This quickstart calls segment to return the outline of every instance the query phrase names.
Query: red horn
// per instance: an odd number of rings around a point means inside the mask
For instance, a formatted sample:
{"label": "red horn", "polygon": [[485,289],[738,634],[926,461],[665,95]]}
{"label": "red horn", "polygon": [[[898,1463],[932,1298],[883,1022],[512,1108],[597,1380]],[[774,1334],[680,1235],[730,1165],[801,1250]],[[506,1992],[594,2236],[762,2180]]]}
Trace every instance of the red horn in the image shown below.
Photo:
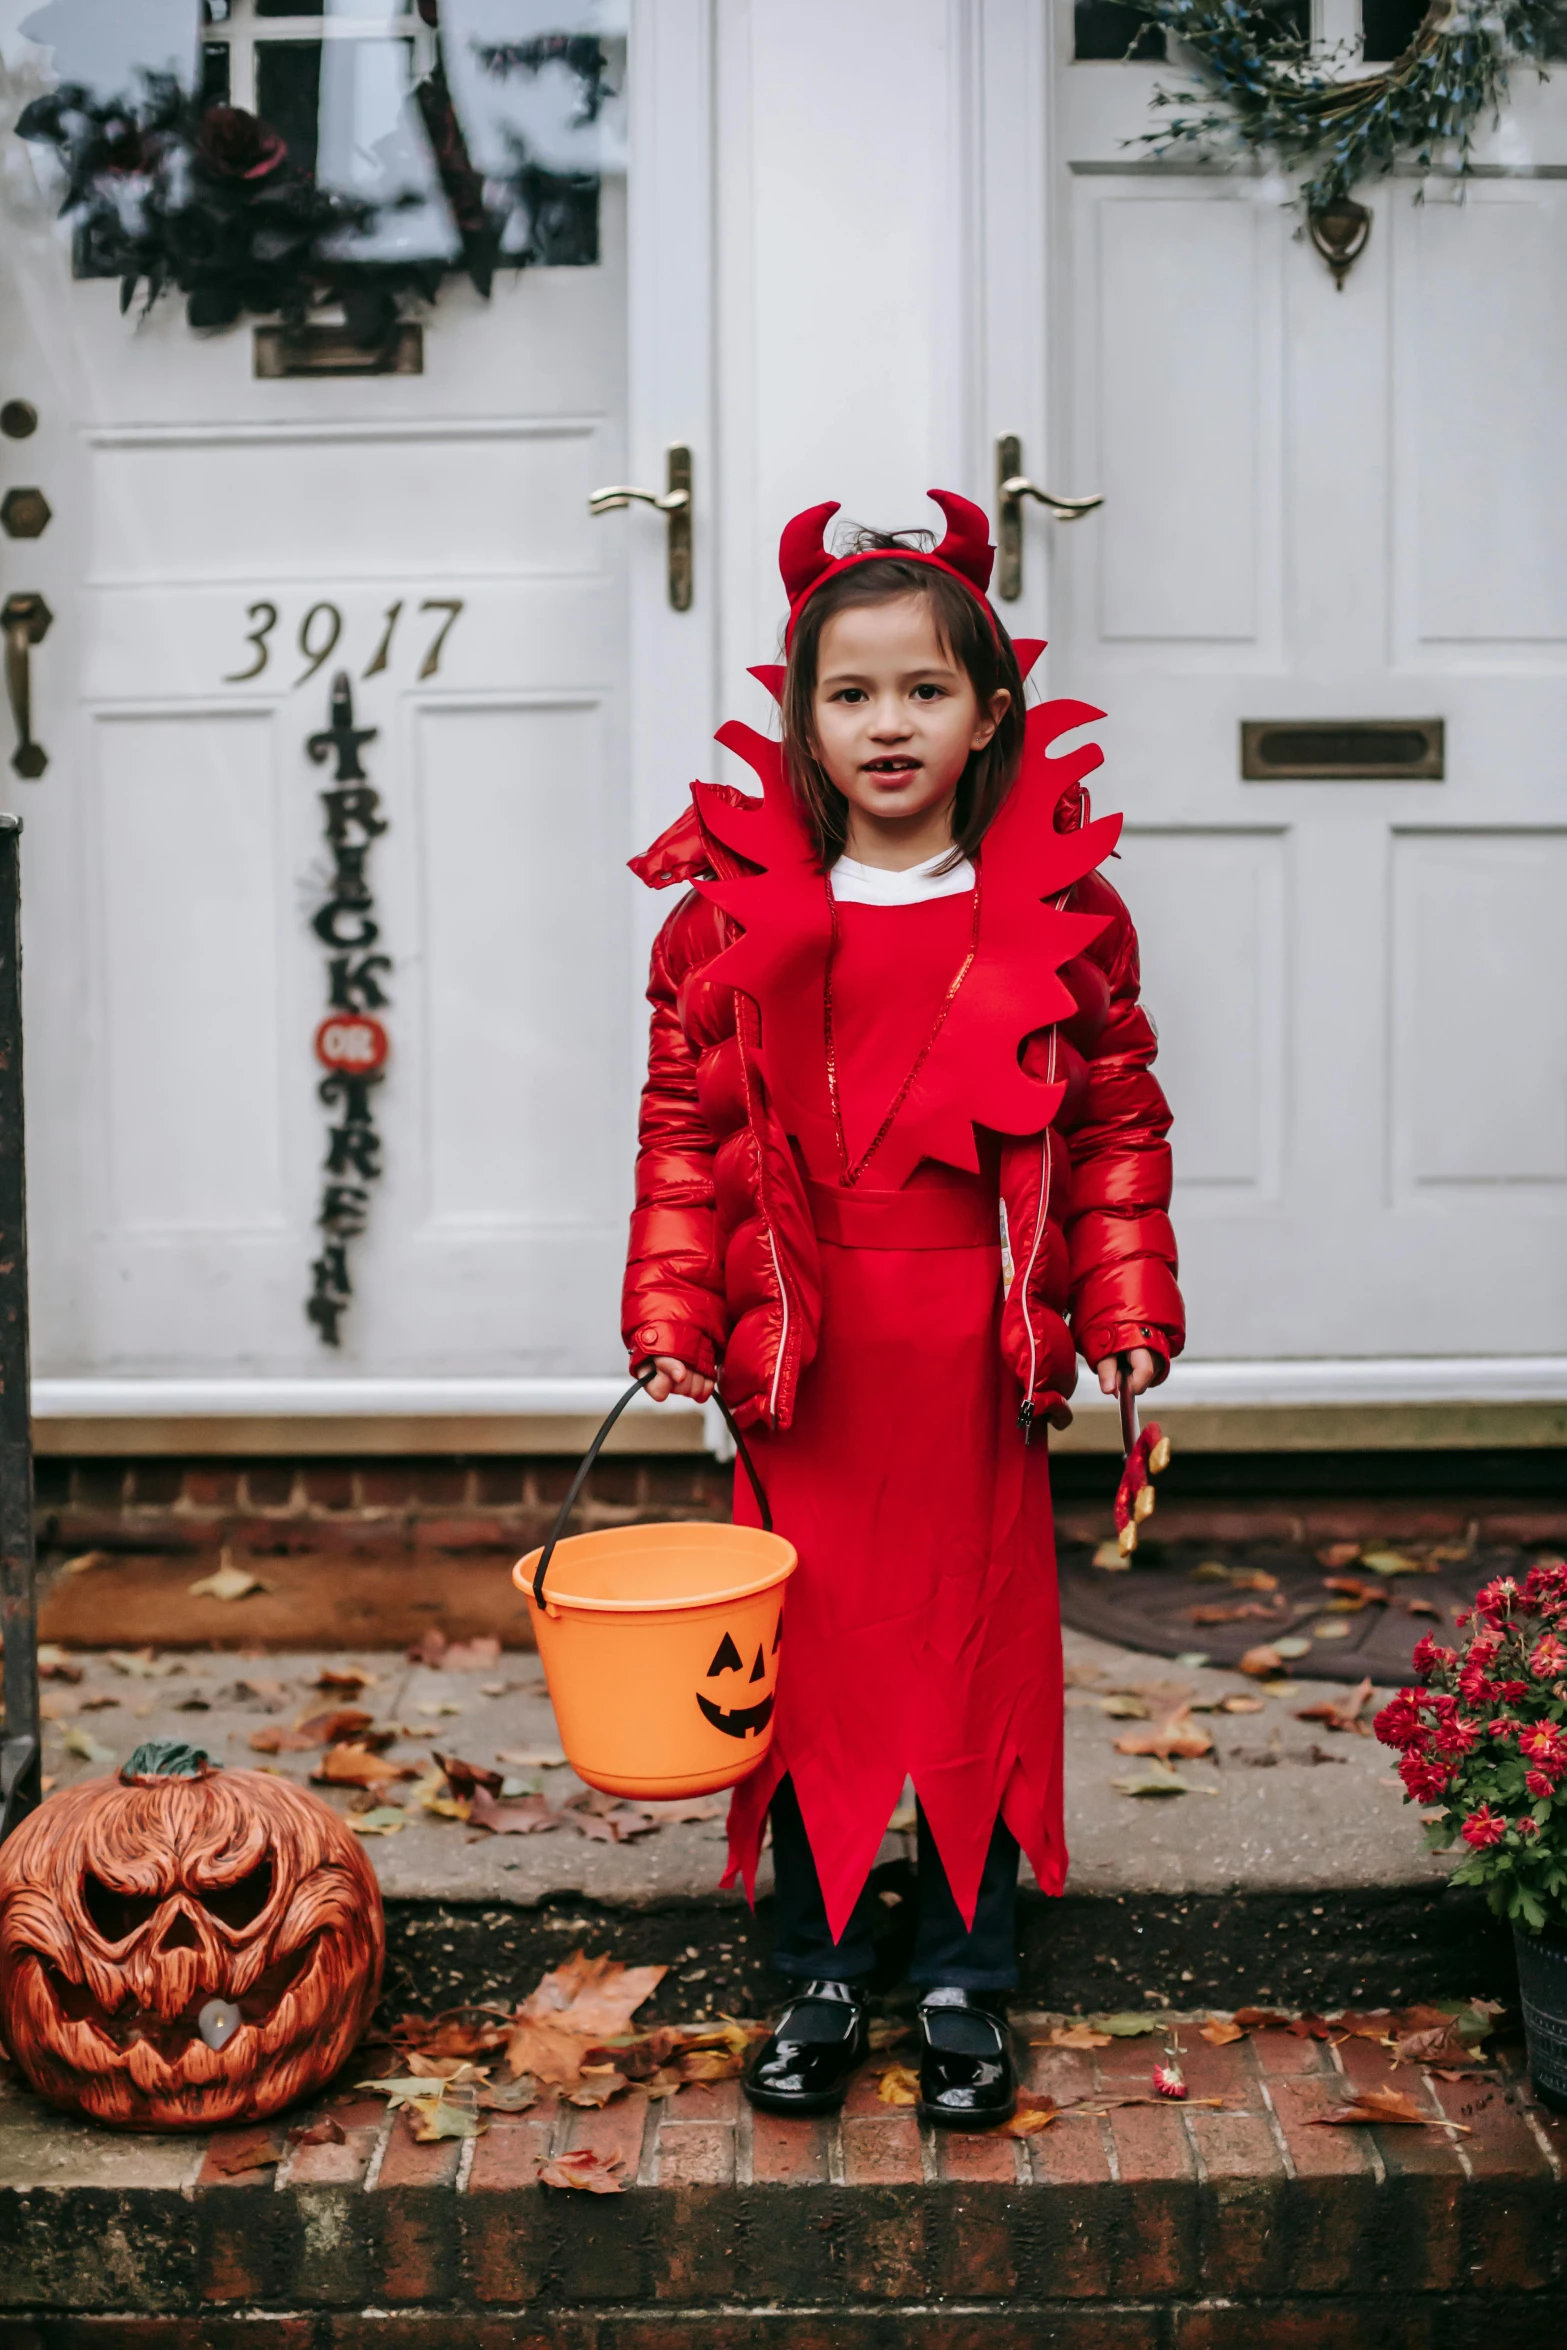
{"label": "red horn", "polygon": [[829,566],[833,559],[823,543],[826,526],[840,509],[839,502],[833,501],[816,506],[797,515],[786,524],[780,540],[779,568],[791,608]]}
{"label": "red horn", "polygon": [[933,488],[926,494],[945,514],[948,531],[934,552],[938,558],[972,582],[982,595],[988,589],[995,551],[990,543],[988,518],[978,506],[957,494]]}

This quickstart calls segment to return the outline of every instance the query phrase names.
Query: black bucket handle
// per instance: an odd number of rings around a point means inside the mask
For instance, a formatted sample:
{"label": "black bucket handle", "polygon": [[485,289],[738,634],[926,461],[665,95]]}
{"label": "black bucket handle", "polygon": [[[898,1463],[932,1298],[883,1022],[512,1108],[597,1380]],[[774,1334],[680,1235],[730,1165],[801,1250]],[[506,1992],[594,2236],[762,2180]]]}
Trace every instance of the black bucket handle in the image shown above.
{"label": "black bucket handle", "polygon": [[[656,1363],[650,1360],[637,1369],[631,1382],[604,1420],[583,1459],[563,1501],[533,1579],[532,1594],[535,1605],[544,1608],[544,1578],[582,1488],[613,1426],[633,1399],[658,1375]],[[738,1452],[760,1511],[763,1532],[771,1534],[774,1526],[770,1505],[742,1434],[727,1404],[715,1387],[714,1396]]]}

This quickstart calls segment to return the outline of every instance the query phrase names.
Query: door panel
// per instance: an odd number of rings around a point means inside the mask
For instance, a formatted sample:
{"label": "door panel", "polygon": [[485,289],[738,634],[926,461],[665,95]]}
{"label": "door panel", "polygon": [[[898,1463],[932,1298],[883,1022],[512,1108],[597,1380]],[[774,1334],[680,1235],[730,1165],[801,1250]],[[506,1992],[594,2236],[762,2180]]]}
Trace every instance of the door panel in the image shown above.
{"label": "door panel", "polygon": [[[14,787],[25,821],[35,1366],[43,1377],[594,1376],[614,1360],[638,1045],[630,953],[626,519],[592,520],[588,490],[626,476],[626,186],[606,160],[595,264],[498,270],[489,302],[453,278],[424,317],[424,374],[264,379],[253,374],[251,328],[193,334],[176,299],[122,317],[115,283],[71,276],[70,242],[27,148],[7,165],[0,301],[8,336],[0,396],[30,399],[42,421],[32,442],[5,445],[4,479],[43,485],[54,517],[41,540],[3,544],[6,589],[42,590],[57,617],[35,659],[37,731],[51,755],[43,781]],[[390,1054],[374,1106],[385,1169],[351,1253],[354,1294],[334,1353],[306,1320],[328,1125],[312,1038],[327,1008],[327,950],[309,926],[331,872],[320,797],[333,772],[306,755],[340,669],[350,678],[365,771],[388,823],[368,859],[388,978]]]}
{"label": "door panel", "polygon": [[[1340,290],[1268,181],[1135,150],[1178,67],[1073,58],[1071,7],[1041,13],[1052,29],[1051,241],[1056,337],[1048,479],[1070,491],[1103,490],[1103,510],[1068,530],[1031,517],[1028,561],[1050,560],[1051,687],[1103,705],[1109,770],[1100,801],[1128,812],[1121,879],[1143,939],[1144,980],[1174,1111],[1175,1199],[1194,1359],[1560,1354],[1567,1338],[1567,969],[1560,910],[1567,878],[1560,744],[1567,739],[1567,558],[1556,519],[1567,497],[1559,410],[1567,353],[1567,96],[1555,81],[1519,106],[1530,160],[1459,190],[1400,177],[1358,191],[1374,212],[1370,244]],[[1239,771],[1242,719],[1444,719],[1445,780],[1246,782]]]}

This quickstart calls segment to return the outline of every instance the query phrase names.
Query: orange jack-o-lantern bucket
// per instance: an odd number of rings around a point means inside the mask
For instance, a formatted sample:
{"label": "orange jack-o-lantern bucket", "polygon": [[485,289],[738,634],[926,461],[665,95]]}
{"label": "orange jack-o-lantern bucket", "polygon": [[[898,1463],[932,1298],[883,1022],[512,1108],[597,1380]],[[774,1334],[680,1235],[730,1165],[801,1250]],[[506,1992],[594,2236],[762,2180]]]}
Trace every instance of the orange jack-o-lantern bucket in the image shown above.
{"label": "orange jack-o-lantern bucket", "polygon": [[770,1745],[786,1583],[798,1560],[794,1547],[772,1532],[770,1509],[740,1433],[723,1407],[764,1521],[761,1529],[701,1522],[635,1525],[562,1539],[562,1529],[611,1426],[654,1372],[650,1364],[607,1417],[577,1474],[546,1545],[516,1563],[512,1578],[526,1594],[565,1756],[582,1779],[609,1793],[657,1799],[711,1791],[733,1784],[758,1765]]}

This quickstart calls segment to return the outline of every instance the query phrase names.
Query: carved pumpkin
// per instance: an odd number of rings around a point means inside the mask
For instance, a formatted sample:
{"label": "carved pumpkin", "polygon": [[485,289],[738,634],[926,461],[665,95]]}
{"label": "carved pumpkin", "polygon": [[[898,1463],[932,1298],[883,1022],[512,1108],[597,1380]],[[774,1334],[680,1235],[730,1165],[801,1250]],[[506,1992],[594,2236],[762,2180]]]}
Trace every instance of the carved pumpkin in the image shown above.
{"label": "carved pumpkin", "polygon": [[[769,1652],[759,1643],[747,1674],[744,1660],[729,1631],[724,1632],[707,1672],[707,1692],[697,1691],[697,1704],[705,1720],[725,1735],[738,1740],[759,1736],[770,1722],[774,1706],[776,1671],[773,1661],[781,1641],[782,1617],[780,1612]],[[745,1675],[744,1679],[726,1684],[726,1675]]]}
{"label": "carved pumpkin", "polygon": [[167,1743],[139,1747],[115,1779],[87,1781],[46,1800],[0,1848],[0,2034],[29,2084],[44,2097],[103,2121],[152,2131],[198,2128],[268,2116],[330,2080],[364,2030],[377,1995],[385,1947],[380,1893],[359,1841],[330,1808],[289,1781],[262,1772],[221,1770],[196,1748]]}

